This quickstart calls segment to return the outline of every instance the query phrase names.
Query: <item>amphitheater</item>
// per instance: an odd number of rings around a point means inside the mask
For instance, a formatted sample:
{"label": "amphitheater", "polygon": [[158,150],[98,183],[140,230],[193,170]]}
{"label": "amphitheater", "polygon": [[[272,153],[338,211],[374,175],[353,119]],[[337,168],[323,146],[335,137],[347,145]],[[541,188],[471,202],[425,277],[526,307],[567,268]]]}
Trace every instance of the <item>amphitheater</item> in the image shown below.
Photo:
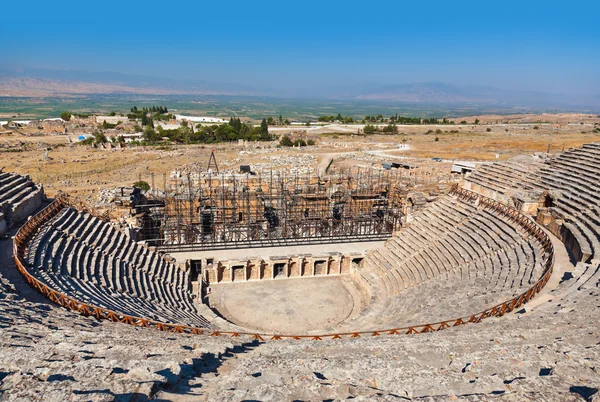
{"label": "amphitheater", "polygon": [[[273,218],[273,209],[260,210],[265,224],[250,227],[251,213],[234,212],[235,222],[226,222],[224,215],[198,215],[199,233],[156,223],[156,216],[168,223],[169,212],[181,207],[191,215],[208,210],[178,193],[173,202],[139,207],[148,219],[138,232],[126,231],[101,213],[64,195],[47,200],[42,189],[26,177],[0,172],[0,233],[7,232],[0,244],[0,400],[78,401],[143,400],[419,400],[600,401],[600,292],[600,144],[593,143],[555,155],[525,155],[502,162],[483,165],[421,208],[399,204],[393,189],[381,190],[379,182],[360,192],[355,180],[333,190],[323,184],[323,194],[335,194],[336,204],[323,206],[319,183],[306,182],[317,192],[301,196],[297,217],[290,208],[281,218]],[[279,199],[279,207],[292,204],[283,180],[278,194],[265,195],[263,188],[245,192],[247,199]],[[339,231],[352,231],[352,241],[324,248],[301,239],[341,235]],[[206,233],[220,233],[207,241],[215,247],[192,251],[195,242],[209,237]],[[318,213],[332,215],[318,225],[306,224]],[[232,205],[221,191],[220,211],[231,211]],[[217,230],[220,224],[238,236],[231,240]],[[288,232],[286,247],[270,247]],[[343,227],[339,213],[354,219]],[[227,247],[234,242],[246,243],[245,249]]]}

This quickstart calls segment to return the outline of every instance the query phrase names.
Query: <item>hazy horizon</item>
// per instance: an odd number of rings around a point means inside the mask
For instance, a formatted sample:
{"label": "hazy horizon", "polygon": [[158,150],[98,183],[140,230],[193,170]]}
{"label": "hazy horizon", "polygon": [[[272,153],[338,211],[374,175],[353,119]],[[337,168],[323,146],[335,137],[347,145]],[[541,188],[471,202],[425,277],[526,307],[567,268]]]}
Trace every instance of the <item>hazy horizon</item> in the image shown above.
{"label": "hazy horizon", "polygon": [[226,83],[277,92],[279,96],[328,96],[356,87],[438,82],[460,86],[486,86],[515,91],[534,91],[567,95],[583,99],[600,98],[600,26],[581,15],[596,15],[600,8],[597,3],[576,3],[566,7],[555,7],[545,2],[504,2],[500,8],[476,2],[464,2],[460,5],[436,2],[414,4],[370,3],[353,8],[348,5],[311,2],[283,4],[273,2],[232,4],[224,9],[213,3],[203,5],[103,3],[101,7],[93,8],[69,1],[58,9],[51,3],[38,3],[23,16],[15,3],[3,5],[8,17],[0,27],[0,34],[5,40],[0,66],[6,69],[29,68],[107,72],[189,81]]}

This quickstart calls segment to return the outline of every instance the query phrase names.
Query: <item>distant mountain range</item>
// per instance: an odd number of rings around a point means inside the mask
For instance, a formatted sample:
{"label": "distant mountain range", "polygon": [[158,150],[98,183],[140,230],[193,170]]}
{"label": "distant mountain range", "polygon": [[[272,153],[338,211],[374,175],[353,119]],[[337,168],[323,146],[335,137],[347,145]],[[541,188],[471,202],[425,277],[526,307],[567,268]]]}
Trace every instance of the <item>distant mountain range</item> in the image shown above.
{"label": "distant mountain range", "polygon": [[509,105],[513,107],[524,106],[542,106],[547,107],[573,105],[600,105],[600,96],[593,99],[583,99],[566,95],[543,92],[506,90],[488,86],[458,86],[435,82],[413,84],[378,86],[364,90],[353,98],[358,99],[377,101],[390,101],[412,103],[441,104],[478,104]]}
{"label": "distant mountain range", "polygon": [[[58,70],[31,68],[14,69],[0,68],[0,96],[50,96],[96,94],[228,95],[290,97],[290,93],[267,88],[259,89],[246,85],[234,83],[211,82],[203,80],[181,80],[108,72],[94,72],[78,70]],[[543,92],[506,90],[488,86],[459,86],[436,82],[395,85],[366,85],[355,87],[319,88],[320,93],[309,93],[297,94],[298,98],[308,97],[312,98],[431,105],[470,105],[512,107],[529,107],[558,108],[583,106],[595,108],[600,106],[600,95],[586,99],[577,97]]]}
{"label": "distant mountain range", "polygon": [[242,84],[222,83],[211,83],[207,81],[178,80],[158,77],[151,77],[111,72],[94,72],[79,70],[61,70],[30,68],[16,69],[0,68],[0,96],[43,96],[60,95],[93,94],[194,94],[221,95],[266,95],[254,88]]}

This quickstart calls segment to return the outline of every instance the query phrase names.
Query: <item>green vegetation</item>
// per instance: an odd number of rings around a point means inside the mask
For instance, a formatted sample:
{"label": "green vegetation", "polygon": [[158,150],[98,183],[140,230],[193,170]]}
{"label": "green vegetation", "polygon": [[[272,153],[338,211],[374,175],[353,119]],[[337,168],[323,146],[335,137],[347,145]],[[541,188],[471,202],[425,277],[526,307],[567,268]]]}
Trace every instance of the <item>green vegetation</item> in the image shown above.
{"label": "green vegetation", "polygon": [[140,189],[144,191],[147,191],[151,189],[150,184],[145,181],[139,180],[141,181],[136,181],[132,186]]}
{"label": "green vegetation", "polygon": [[[353,100],[283,99],[261,97],[217,95],[213,96],[183,95],[163,95],[160,102],[167,105],[169,110],[177,109],[181,114],[190,114],[219,117],[236,116],[260,121],[263,116],[277,116],[282,115],[290,121],[306,121],[325,114],[331,114],[334,109],[334,115],[353,116],[356,122],[362,120],[362,116],[381,114],[385,116],[394,115],[401,110],[403,116],[422,116],[428,118],[438,116],[456,117],[489,114],[505,115],[518,113],[569,112],[581,112],[581,109],[564,108],[560,109],[539,107],[520,108],[508,106],[498,106],[474,104],[446,105],[404,104],[400,106],[390,103],[375,104],[371,101]],[[67,110],[77,114],[89,113],[102,114],[130,110],[134,101],[139,109],[144,107],[149,108],[156,104],[156,97],[151,97],[114,94],[94,94],[74,97],[0,97],[0,112],[6,115],[8,119],[35,119],[60,117],[61,112]],[[406,124],[397,119],[396,124]]]}
{"label": "green vegetation", "polygon": [[60,116],[61,118],[62,119],[66,121],[70,121],[71,117],[75,116],[76,117],[82,118],[86,118],[90,116],[89,114],[81,114],[64,111],[66,112],[62,112]]}
{"label": "green vegetation", "polygon": [[491,132],[492,130],[489,126],[487,129],[486,127],[486,132]]}
{"label": "green vegetation", "polygon": [[123,136],[121,135],[117,136],[112,136],[111,138],[111,142],[115,144],[124,144],[125,142],[125,140]]}
{"label": "green vegetation", "polygon": [[398,128],[395,123],[390,123],[381,130],[383,133],[396,134],[398,133]]}
{"label": "green vegetation", "polygon": [[366,124],[363,129],[363,133],[366,135],[374,134],[379,132],[387,134],[397,134],[398,132],[398,128],[395,123],[389,123],[388,125],[382,128],[379,127],[371,124]]}
{"label": "green vegetation", "polygon": [[291,124],[290,123],[290,122],[287,118],[284,120],[282,115],[280,114],[277,120],[271,116],[268,116],[266,120],[266,122],[268,126],[278,125],[282,126]]}
{"label": "green vegetation", "polygon": [[93,136],[81,141],[76,144],[81,145],[91,145],[107,143],[109,141],[108,140],[104,133],[100,131],[96,130],[92,133]]}
{"label": "green vegetation", "polygon": [[363,131],[364,134],[374,134],[376,131],[377,133],[377,127],[373,126],[375,125],[368,124],[364,126]]}
{"label": "green vegetation", "polygon": [[539,126],[535,125],[533,128],[533,129],[538,130],[539,128]]}
{"label": "green vegetation", "polygon": [[443,124],[456,124],[452,121],[450,121],[446,118],[441,119],[433,117],[429,118],[423,117],[410,117],[398,116],[398,114],[393,115],[388,118],[384,118],[384,116],[380,114],[375,116],[367,116],[361,121],[364,123],[385,123],[407,125],[420,125]]}
{"label": "green vegetation", "polygon": [[461,133],[457,130],[449,130],[443,131],[440,129],[436,129],[435,131],[431,130],[427,130],[429,131],[425,132],[425,135],[427,135],[435,133],[436,135],[447,134],[457,134]]}
{"label": "green vegetation", "polygon": [[154,128],[154,121],[169,121],[175,119],[174,115],[168,113],[168,108],[165,106],[156,106],[144,107],[138,110],[137,106],[133,106],[130,110],[131,113],[127,114],[127,117],[131,120],[140,120],[143,127],[149,125]]}
{"label": "green vegetation", "polygon": [[337,122],[345,124],[349,124],[354,123],[354,119],[350,116],[344,116],[343,117],[341,113],[338,113],[337,116],[330,115],[328,116],[322,116],[318,117],[318,121],[321,122],[330,122],[332,123],[337,121]]}
{"label": "green vegetation", "polygon": [[97,144],[104,143],[108,142],[107,138],[103,132],[99,131],[95,131],[92,133],[94,137],[94,142]]}
{"label": "green vegetation", "polygon": [[[300,147],[308,146],[307,145],[307,142],[302,139],[299,139],[293,142],[291,140],[288,136],[283,136],[280,141],[280,146],[289,147],[295,146]],[[312,140],[308,140],[308,145],[314,145],[314,141]]]}
{"label": "green vegetation", "polygon": [[192,143],[214,143],[235,141],[241,139],[251,141],[269,141],[273,140],[273,136],[269,134],[266,119],[263,120],[260,126],[254,127],[242,122],[239,118],[232,117],[228,123],[219,125],[203,126],[199,124],[196,126],[196,130],[186,122],[182,123],[181,127],[174,129],[163,129],[159,124],[156,129],[148,125],[144,128],[143,138],[145,143],[154,144],[162,141],[165,137],[169,140],[174,142],[187,144]]}
{"label": "green vegetation", "polygon": [[122,121],[119,121],[115,124],[107,123],[105,119],[101,125],[102,129],[113,129],[117,127],[118,125],[122,124]]}
{"label": "green vegetation", "polygon": [[93,145],[95,143],[95,139],[92,137],[91,137],[76,143],[79,145]]}
{"label": "green vegetation", "polygon": [[280,141],[280,145],[282,146],[289,147],[293,146],[293,142],[291,140],[288,136],[283,136]]}

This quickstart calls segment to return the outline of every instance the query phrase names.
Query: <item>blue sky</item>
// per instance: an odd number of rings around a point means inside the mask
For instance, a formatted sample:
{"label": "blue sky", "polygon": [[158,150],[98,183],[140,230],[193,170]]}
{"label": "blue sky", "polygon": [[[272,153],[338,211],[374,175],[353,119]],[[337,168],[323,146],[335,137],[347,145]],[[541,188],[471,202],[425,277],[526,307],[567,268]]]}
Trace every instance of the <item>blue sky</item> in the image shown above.
{"label": "blue sky", "polygon": [[0,65],[117,72],[173,78],[239,83],[280,89],[289,93],[368,84],[399,84],[434,81],[460,85],[489,85],[507,89],[535,90],[586,96],[600,96],[600,6],[598,1],[559,3],[523,0],[518,2],[431,2],[315,2],[126,2],[6,2],[0,8],[6,16],[0,24]]}

